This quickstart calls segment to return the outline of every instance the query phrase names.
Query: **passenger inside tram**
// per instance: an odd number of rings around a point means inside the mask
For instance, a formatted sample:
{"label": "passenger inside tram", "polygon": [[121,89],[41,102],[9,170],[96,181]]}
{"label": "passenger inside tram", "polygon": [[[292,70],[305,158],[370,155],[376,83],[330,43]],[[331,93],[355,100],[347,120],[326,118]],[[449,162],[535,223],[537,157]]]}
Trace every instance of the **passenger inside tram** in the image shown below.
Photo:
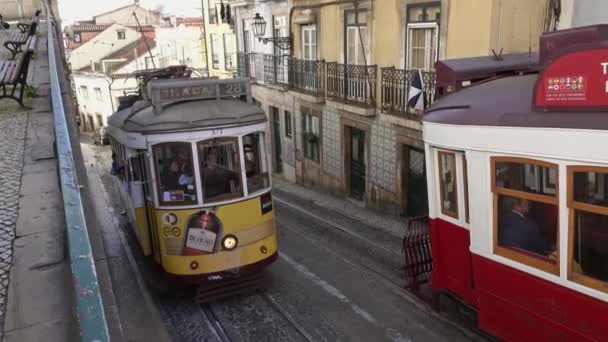
{"label": "passenger inside tram", "polygon": [[[499,245],[506,247],[513,247],[525,250],[529,252],[543,256],[549,256],[555,248],[543,233],[540,226],[535,218],[539,212],[543,212],[547,204],[533,202],[526,199],[504,196],[502,199],[502,211],[499,218]],[[535,205],[532,209],[532,203]]]}

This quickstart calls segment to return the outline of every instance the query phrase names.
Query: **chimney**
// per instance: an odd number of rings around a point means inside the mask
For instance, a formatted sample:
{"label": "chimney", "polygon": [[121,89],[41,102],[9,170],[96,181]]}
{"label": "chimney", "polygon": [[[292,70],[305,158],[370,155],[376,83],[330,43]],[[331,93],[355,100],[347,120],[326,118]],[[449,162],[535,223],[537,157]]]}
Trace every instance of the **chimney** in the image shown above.
{"label": "chimney", "polygon": [[141,5],[140,4],[140,1],[138,0],[134,0],[134,4],[137,6]]}

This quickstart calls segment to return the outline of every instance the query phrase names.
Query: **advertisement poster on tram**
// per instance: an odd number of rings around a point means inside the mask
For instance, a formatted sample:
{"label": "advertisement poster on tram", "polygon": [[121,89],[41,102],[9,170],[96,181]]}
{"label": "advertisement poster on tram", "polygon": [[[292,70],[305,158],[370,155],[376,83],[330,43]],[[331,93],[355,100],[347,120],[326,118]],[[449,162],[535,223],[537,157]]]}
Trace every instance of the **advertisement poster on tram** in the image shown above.
{"label": "advertisement poster on tram", "polygon": [[571,110],[582,107],[586,110],[593,110],[606,109],[608,105],[608,49],[595,49],[586,51],[573,52],[559,57],[540,74],[536,87],[535,104],[536,109]]}

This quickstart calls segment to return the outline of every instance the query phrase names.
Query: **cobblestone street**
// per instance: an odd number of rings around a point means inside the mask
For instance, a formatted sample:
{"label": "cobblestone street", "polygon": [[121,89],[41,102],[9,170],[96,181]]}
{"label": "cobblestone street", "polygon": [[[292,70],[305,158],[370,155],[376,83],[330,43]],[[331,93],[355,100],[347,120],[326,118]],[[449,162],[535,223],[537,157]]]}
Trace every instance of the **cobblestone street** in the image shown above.
{"label": "cobblestone street", "polygon": [[14,238],[19,206],[19,196],[22,172],[25,138],[28,112],[18,112],[16,113],[0,113],[0,182],[1,186],[0,191],[0,255],[0,324],[4,324],[5,313],[10,271],[12,260]]}

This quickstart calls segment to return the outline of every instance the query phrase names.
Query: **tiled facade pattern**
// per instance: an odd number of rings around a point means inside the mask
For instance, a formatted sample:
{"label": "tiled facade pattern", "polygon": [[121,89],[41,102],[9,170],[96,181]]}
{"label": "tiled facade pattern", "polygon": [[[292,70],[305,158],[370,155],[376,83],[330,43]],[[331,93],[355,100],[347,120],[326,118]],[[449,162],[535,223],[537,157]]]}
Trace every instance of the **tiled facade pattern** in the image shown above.
{"label": "tiled facade pattern", "polygon": [[23,112],[15,113],[0,113],[0,182],[1,186],[0,191],[0,325],[4,326],[10,271],[13,255],[13,242],[15,238],[15,232],[19,206],[19,198],[23,163],[26,128],[28,114]]}
{"label": "tiled facade pattern", "polygon": [[397,172],[396,135],[395,130],[388,126],[381,124],[374,124],[371,129],[370,160],[370,182],[392,193],[397,193],[397,181],[396,176]]}
{"label": "tiled facade pattern", "polygon": [[322,143],[323,151],[323,170],[325,174],[332,176],[338,179],[342,179],[342,157],[341,134],[340,115],[336,112],[329,110],[325,110],[323,113],[322,125],[323,135]]}
{"label": "tiled facade pattern", "polygon": [[283,163],[284,163],[293,167],[295,167],[295,149],[293,141],[291,139],[282,137],[282,141],[283,145],[282,158]]}

